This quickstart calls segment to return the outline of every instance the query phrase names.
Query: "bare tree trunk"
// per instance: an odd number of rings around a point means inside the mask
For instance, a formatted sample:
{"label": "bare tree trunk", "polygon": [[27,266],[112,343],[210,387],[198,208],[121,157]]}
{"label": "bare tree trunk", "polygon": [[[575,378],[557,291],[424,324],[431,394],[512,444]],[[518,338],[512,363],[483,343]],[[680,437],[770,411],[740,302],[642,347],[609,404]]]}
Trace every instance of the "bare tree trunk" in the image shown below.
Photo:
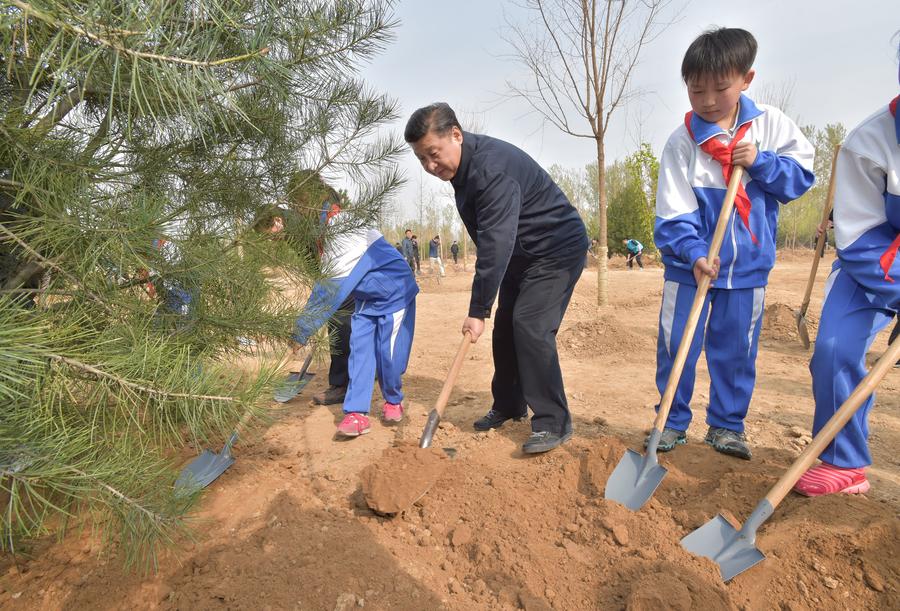
{"label": "bare tree trunk", "polygon": [[597,266],[598,289],[597,296],[597,304],[601,307],[607,305],[609,301],[608,252],[607,200],[606,187],[605,150],[602,136],[596,139],[598,168],[598,189],[599,199],[598,212],[599,216],[598,223]]}

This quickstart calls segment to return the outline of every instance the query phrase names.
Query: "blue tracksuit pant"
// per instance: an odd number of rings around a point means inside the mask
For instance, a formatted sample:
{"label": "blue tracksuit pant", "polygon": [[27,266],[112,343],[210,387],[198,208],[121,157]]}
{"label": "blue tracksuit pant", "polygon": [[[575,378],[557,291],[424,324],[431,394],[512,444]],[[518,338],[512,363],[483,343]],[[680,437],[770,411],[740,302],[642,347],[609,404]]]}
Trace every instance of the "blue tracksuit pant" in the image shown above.
{"label": "blue tracksuit pant", "polygon": [[344,413],[369,413],[376,374],[385,401],[399,405],[403,398],[401,379],[407,368],[414,333],[415,319],[415,299],[405,309],[394,313],[379,316],[354,313],[351,318],[350,354],[349,359],[349,383],[343,406]]}
{"label": "blue tracksuit pant", "polygon": [[[895,317],[895,311],[889,308],[884,300],[872,292],[867,291],[848,274],[838,269],[833,270],[826,284],[826,295],[810,367],[813,383],[813,391],[816,405],[812,432],[816,435],[866,375],[865,356],[875,337]],[[862,468],[872,463],[867,446],[868,428],[867,417],[875,399],[872,394],[819,457],[825,462],[843,468]]]}
{"label": "blue tracksuit pant", "polygon": [[[755,365],[764,303],[765,287],[742,289],[710,289],[702,311],[676,392],[666,426],[681,431],[688,429],[692,416],[690,405],[695,381],[696,365],[701,349],[705,348],[710,380],[710,398],[706,421],[708,425],[743,432],[745,420],[755,383]],[[656,381],[661,396],[664,392],[696,290],[695,286],[666,280],[664,287],[659,326]]]}

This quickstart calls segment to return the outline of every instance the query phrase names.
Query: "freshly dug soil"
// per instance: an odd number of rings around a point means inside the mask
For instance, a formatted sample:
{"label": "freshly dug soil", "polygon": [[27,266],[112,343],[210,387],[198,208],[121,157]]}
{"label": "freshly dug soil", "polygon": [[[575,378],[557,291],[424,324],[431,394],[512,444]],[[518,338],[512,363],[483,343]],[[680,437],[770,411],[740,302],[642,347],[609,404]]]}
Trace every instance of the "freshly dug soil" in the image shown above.
{"label": "freshly dug soil", "polygon": [[[799,305],[796,310],[782,303],[772,303],[765,308],[761,338],[789,342],[799,342],[799,335],[797,329],[796,312],[799,311]],[[807,327],[810,337],[814,340],[818,322],[818,316],[809,308],[806,314]]]}
{"label": "freshly dug soil", "polygon": [[395,514],[408,508],[434,485],[445,469],[447,457],[441,450],[434,448],[423,449],[412,443],[402,443],[385,450],[378,462],[368,466],[361,472],[361,481],[362,491],[368,507],[379,513],[386,514]]}
{"label": "freshly dug soil", "polygon": [[614,355],[618,355],[624,358],[635,352],[653,350],[655,344],[652,338],[640,335],[628,329],[612,316],[608,315],[598,317],[594,320],[584,321],[572,324],[566,330],[559,333],[557,342],[560,352],[572,357],[588,359]]}

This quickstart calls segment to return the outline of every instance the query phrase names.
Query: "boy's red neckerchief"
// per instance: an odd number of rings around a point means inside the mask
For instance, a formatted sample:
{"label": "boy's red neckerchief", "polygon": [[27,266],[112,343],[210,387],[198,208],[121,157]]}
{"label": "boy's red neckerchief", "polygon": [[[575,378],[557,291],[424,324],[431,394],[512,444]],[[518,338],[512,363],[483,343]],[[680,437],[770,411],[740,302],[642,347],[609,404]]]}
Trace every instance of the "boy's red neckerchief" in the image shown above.
{"label": "boy's red neckerchief", "polygon": [[[884,279],[893,283],[894,281],[889,275],[890,269],[897,255],[898,248],[900,248],[900,233],[899,233],[881,256],[879,260],[881,268],[884,272]],[[897,113],[898,100],[900,100],[900,96],[896,96],[889,104],[889,109],[892,116],[896,119]]]}
{"label": "boy's red neckerchief", "polygon": [[[749,121],[740,126],[729,144],[725,145],[714,137],[708,139],[699,145],[702,150],[711,156],[722,165],[723,176],[727,186],[729,182],[733,171],[732,154],[736,145],[750,128],[751,122]],[[758,245],[758,241],[751,229],[749,219],[752,203],[747,194],[744,185],[740,182],[735,199],[735,207],[743,224],[750,234],[753,243]],[[694,139],[691,122],[693,111],[688,111],[685,116],[685,125],[691,138]]]}

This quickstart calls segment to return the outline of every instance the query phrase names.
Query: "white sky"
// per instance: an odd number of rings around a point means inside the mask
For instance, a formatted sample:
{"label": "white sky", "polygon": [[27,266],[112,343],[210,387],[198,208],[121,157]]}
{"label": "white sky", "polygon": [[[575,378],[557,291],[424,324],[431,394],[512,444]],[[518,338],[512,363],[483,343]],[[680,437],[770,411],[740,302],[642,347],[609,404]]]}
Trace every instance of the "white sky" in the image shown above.
{"label": "white sky", "polygon": [[[897,34],[900,29],[900,2],[896,0],[763,0],[735,3],[710,0],[694,0],[680,13],[682,18],[645,49],[633,78],[634,85],[647,93],[614,115],[606,145],[608,163],[631,153],[641,139],[649,141],[658,155],[666,139],[690,108],[680,76],[680,65],[685,49],[699,33],[711,26],[743,27],[753,33],[759,44],[755,81],[748,94],[762,86],[793,87],[788,114],[802,123],[822,126],[840,121],[849,129],[898,93]],[[393,127],[400,135],[411,111],[435,101],[446,101],[460,114],[477,113],[486,133],[520,146],[546,168],[553,164],[579,168],[596,159],[592,141],[567,136],[546,125],[520,101],[504,100],[505,83],[523,72],[521,67],[507,57],[511,49],[502,39],[505,12],[514,19],[522,10],[504,0],[405,0],[397,3],[396,15],[402,23],[395,31],[396,41],[361,73],[371,85],[400,101],[403,117]],[[418,206],[420,179],[426,192],[448,191],[437,178],[422,174],[411,151],[401,161],[410,181],[395,203],[406,217],[412,217]]]}

